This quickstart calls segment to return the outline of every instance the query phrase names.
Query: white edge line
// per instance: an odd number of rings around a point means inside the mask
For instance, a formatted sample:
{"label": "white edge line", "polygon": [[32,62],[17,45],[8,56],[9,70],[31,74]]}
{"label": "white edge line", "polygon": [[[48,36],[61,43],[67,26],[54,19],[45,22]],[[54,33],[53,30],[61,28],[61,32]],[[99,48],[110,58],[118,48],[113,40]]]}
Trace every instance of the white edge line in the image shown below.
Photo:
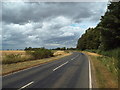
{"label": "white edge line", "polygon": [[91,72],[91,68],[90,59],[89,61],[89,86],[90,90],[92,89],[92,85]]}
{"label": "white edge line", "polygon": [[64,65],[68,63],[68,61],[64,63],[52,70],[55,71]]}
{"label": "white edge line", "polygon": [[34,83],[34,81],[31,82],[25,85],[19,89],[17,90],[20,90],[27,87],[28,86]]}

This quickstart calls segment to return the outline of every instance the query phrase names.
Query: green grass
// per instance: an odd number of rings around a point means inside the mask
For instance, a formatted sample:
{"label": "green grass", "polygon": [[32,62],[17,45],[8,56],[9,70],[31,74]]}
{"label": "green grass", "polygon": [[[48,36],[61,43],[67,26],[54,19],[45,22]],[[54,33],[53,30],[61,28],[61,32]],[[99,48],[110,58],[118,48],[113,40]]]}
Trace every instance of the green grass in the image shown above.
{"label": "green grass", "polygon": [[105,56],[100,56],[96,58],[98,59],[96,60],[98,60],[107,68],[109,72],[114,73],[112,74],[116,76],[117,77],[118,77],[118,73],[117,60],[113,58]]}
{"label": "green grass", "polygon": [[115,48],[117,49],[107,50],[109,51],[104,51],[97,49],[99,50],[94,49],[90,50],[85,50],[87,51],[100,54],[106,56],[113,57],[120,60],[120,48]]}
{"label": "green grass", "polygon": [[120,75],[119,71],[120,73],[120,48],[115,48],[117,49],[108,50],[110,51],[95,50],[85,50],[87,51],[97,53],[105,56],[103,57],[98,57],[101,62],[108,67],[111,72],[115,72],[117,69],[118,75]]}
{"label": "green grass", "polygon": [[[101,88],[118,88],[118,76],[116,72],[114,72],[115,66],[114,68],[114,64],[113,66],[111,62],[112,62],[112,59],[108,57],[102,56],[103,57],[95,56],[90,55],[91,59],[91,60],[93,63],[95,70],[96,79],[98,87]],[[107,66],[110,65],[112,66]]]}
{"label": "green grass", "polygon": [[[118,53],[120,49],[114,49],[116,50],[106,51],[101,51],[100,53],[101,55],[96,56],[96,55],[88,53],[89,52],[83,52],[89,55],[94,66],[95,70],[94,73],[95,71],[96,80],[99,88],[118,88],[118,85],[119,77],[118,77],[120,73],[119,74],[119,69],[118,65],[119,65],[118,61],[120,60],[118,55],[120,54]],[[87,50],[87,51],[96,53],[97,52],[100,50]]]}

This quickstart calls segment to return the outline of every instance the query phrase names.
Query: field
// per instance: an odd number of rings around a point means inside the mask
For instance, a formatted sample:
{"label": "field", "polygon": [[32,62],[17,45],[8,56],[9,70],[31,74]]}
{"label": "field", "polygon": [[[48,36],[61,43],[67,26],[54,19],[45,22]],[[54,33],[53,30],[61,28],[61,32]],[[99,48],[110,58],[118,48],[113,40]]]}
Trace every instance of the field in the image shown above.
{"label": "field", "polygon": [[25,53],[27,52],[23,51],[1,51],[2,53],[1,58],[2,56],[2,64],[9,64],[18,62],[22,62],[25,61],[30,60],[31,56]]}
{"label": "field", "polygon": [[18,50],[20,51],[16,50],[10,50],[8,51],[0,51],[1,55],[2,59],[3,58],[7,55],[14,54],[19,54],[23,56],[27,55],[26,54],[26,52],[21,50],[22,51]]}
{"label": "field", "polygon": [[11,50],[7,51],[1,51],[0,52],[2,52],[2,55],[15,54],[25,54],[25,51],[20,50],[22,51],[18,50],[20,51],[16,50]]}

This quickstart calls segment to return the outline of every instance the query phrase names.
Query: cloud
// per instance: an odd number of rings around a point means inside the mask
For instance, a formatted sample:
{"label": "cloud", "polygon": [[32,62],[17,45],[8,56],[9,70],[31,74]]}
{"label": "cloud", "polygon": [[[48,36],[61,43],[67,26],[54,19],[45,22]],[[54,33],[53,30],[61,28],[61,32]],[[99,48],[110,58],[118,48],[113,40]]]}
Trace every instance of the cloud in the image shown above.
{"label": "cloud", "polygon": [[29,46],[36,47],[41,47],[45,46],[47,48],[54,48],[60,46],[60,47],[64,46],[69,47],[75,47],[78,39],[85,31],[88,27],[92,27],[96,26],[99,21],[100,18],[104,13],[106,9],[107,4],[102,2],[103,3],[92,3],[88,2],[84,3],[83,2],[77,3],[50,3],[52,2],[46,3],[42,3],[20,2],[4,2],[2,8],[3,8],[2,15],[3,24],[2,25],[3,33],[2,38],[3,36],[3,44],[2,44],[4,49],[11,48],[24,48]]}
{"label": "cloud", "polygon": [[[8,23],[26,23],[30,20],[34,22],[42,21],[46,19],[48,19],[48,20],[52,18],[54,18],[60,16],[64,16],[72,19],[77,22],[79,21],[79,23],[82,19],[92,17],[97,15],[94,14],[101,11],[103,10],[100,10],[102,5],[103,6],[107,4],[101,3],[102,4],[96,3],[86,3],[88,2],[82,3],[69,3],[71,2],[64,3],[66,2],[58,3],[50,3],[52,2],[46,3],[28,3],[20,2],[22,3],[16,2],[17,3],[13,2],[7,3],[9,2],[5,3],[3,3],[3,11],[2,15],[3,17],[3,21],[7,22]],[[94,8],[94,9],[92,12],[90,8]]]}

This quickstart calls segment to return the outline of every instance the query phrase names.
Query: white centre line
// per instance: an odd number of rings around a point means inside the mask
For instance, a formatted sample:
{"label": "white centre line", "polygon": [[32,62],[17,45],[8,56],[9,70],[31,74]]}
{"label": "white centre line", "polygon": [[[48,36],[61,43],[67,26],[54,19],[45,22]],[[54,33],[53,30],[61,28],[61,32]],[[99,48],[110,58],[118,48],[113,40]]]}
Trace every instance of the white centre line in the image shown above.
{"label": "white centre line", "polygon": [[64,65],[68,63],[68,61],[64,63],[52,70],[54,71],[58,69]]}
{"label": "white centre line", "polygon": [[73,60],[79,56],[79,53],[77,56],[71,59],[72,60]]}
{"label": "white centre line", "polygon": [[25,85],[19,89],[17,90],[20,90],[27,87],[28,86],[34,83],[34,81],[31,82]]}

